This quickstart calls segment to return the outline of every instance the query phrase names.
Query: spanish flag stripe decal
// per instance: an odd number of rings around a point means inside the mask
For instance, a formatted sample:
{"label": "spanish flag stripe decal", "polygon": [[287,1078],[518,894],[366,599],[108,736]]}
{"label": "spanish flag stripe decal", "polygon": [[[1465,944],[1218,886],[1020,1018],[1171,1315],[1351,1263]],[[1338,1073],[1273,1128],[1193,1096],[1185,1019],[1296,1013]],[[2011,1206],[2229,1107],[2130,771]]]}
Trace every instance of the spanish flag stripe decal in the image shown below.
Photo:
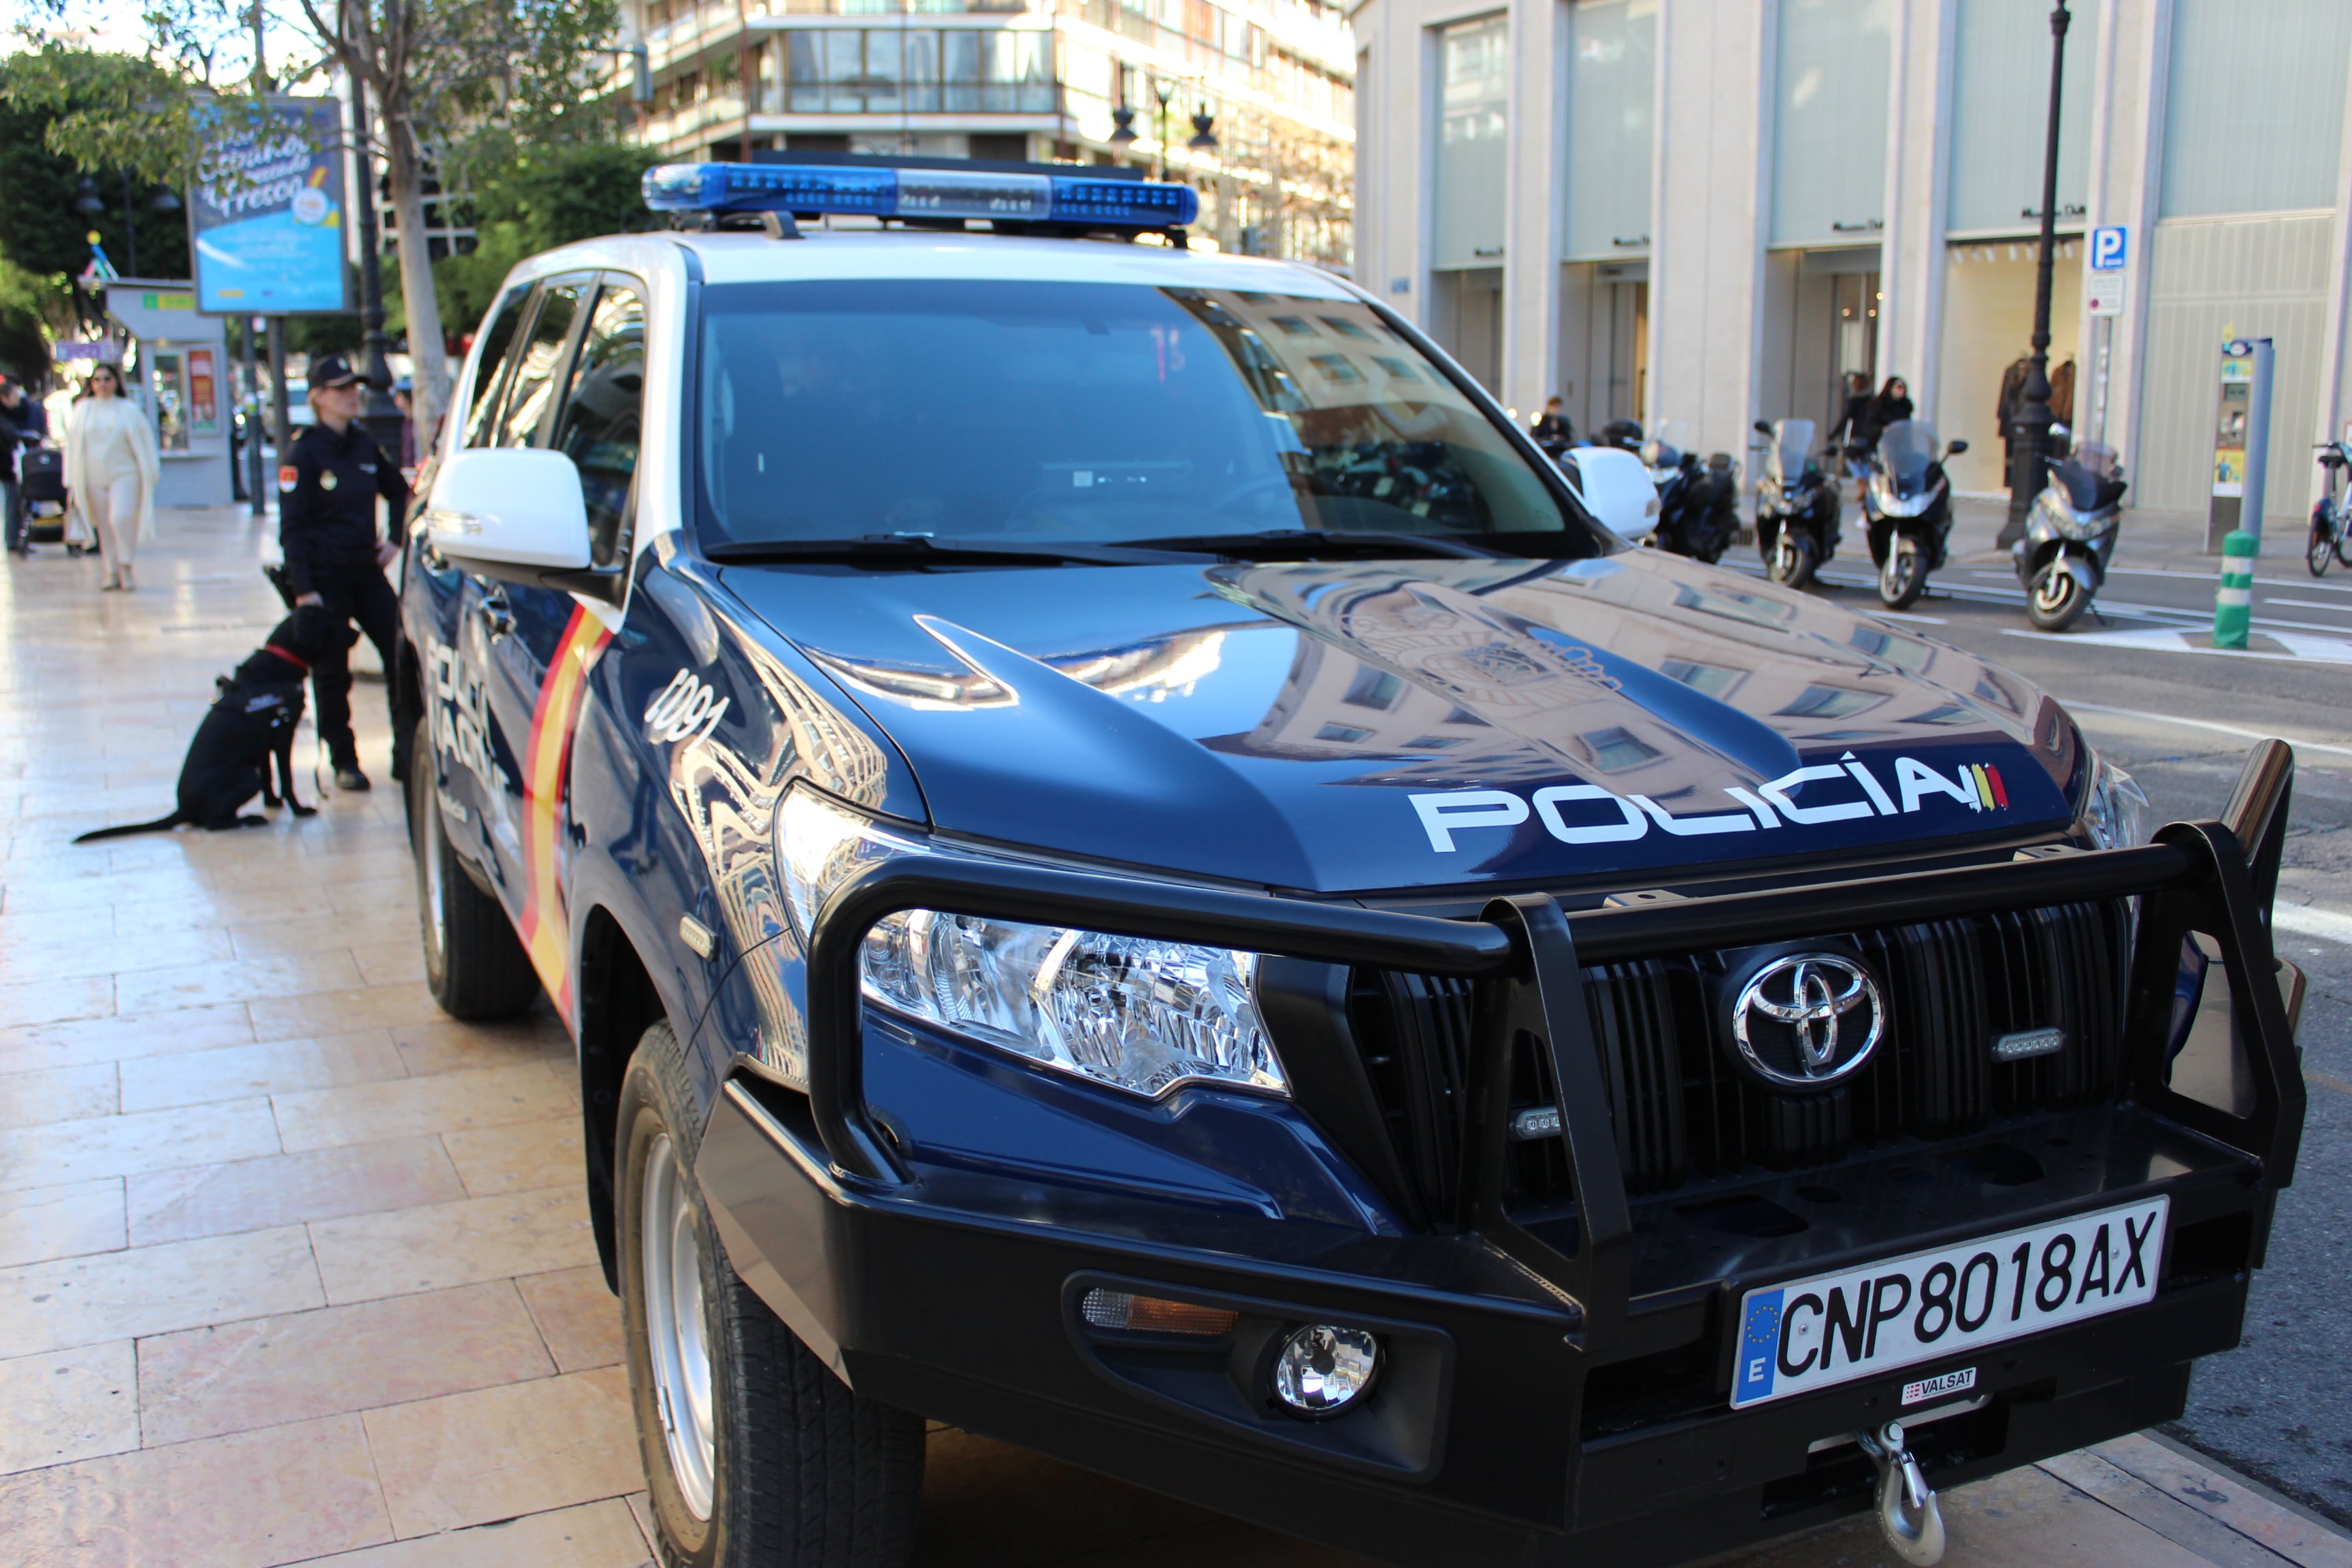
{"label": "spanish flag stripe decal", "polygon": [[576,607],[549,664],[533,716],[524,758],[522,847],[526,871],[525,903],[518,931],[527,953],[560,1013],[569,1018],[572,999],[567,911],[562,884],[559,849],[570,745],[585,692],[588,671],[611,637],[601,622],[583,608]]}
{"label": "spanish flag stripe decal", "polygon": [[2010,804],[1997,767],[1987,763],[1983,770],[1990,783],[1994,798],[2000,808],[2006,809]]}

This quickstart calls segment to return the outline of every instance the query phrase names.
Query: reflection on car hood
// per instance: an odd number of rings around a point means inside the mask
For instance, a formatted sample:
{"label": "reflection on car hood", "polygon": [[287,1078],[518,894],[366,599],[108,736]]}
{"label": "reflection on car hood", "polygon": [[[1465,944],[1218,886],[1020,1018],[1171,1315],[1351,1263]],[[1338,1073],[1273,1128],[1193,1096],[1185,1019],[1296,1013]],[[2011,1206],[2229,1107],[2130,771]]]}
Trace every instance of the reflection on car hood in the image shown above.
{"label": "reflection on car hood", "polygon": [[2074,726],[2053,702],[2011,673],[1914,632],[1679,557],[1642,550],[1584,562],[1422,561],[873,574],[729,567],[727,585],[825,670],[905,750],[936,827],[1052,852],[1323,893],[1518,880],[1559,882],[2021,830],[2071,819],[2082,752]]}

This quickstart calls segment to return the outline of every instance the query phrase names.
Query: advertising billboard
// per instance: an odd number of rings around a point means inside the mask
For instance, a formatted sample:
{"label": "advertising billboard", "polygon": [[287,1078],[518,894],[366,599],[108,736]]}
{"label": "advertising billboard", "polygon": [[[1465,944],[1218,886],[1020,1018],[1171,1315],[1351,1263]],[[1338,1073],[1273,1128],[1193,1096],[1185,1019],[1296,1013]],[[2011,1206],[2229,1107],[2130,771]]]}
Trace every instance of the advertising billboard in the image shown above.
{"label": "advertising billboard", "polygon": [[191,203],[195,244],[198,309],[206,313],[268,315],[349,310],[345,238],[346,207],[341,104],[332,98],[280,100],[272,109],[276,125],[257,134],[249,126],[224,132],[204,153]]}

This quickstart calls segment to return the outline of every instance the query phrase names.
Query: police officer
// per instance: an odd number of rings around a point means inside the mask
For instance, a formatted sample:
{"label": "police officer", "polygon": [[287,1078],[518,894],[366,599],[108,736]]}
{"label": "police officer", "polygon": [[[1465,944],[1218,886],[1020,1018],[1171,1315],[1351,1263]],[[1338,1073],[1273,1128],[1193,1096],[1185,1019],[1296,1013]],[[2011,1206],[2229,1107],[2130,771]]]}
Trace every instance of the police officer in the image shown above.
{"label": "police officer", "polygon": [[[280,535],[286,577],[299,605],[323,604],[346,624],[354,619],[375,647],[388,673],[394,665],[399,605],[383,570],[399,553],[398,544],[379,537],[376,512],[378,496],[390,503],[394,536],[404,528],[409,490],[399,468],[356,422],[362,405],[361,382],[343,355],[327,353],[311,363],[307,395],[317,422],[296,435],[279,471]],[[348,701],[352,681],[345,646],[336,642],[312,667],[318,731],[329,751],[338,788],[366,791],[371,784],[359,766]]]}

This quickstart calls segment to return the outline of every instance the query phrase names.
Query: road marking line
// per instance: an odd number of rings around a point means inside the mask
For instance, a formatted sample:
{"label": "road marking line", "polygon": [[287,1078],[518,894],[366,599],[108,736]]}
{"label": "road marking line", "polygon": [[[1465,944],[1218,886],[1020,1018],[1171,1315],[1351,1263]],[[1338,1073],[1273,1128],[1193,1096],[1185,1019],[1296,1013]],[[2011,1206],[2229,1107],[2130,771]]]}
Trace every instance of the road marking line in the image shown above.
{"label": "road marking line", "polygon": [[2352,916],[2315,906],[2274,904],[2272,920],[2273,928],[2328,941],[2352,947]]}
{"label": "road marking line", "polygon": [[1863,612],[1874,617],[1892,621],[1922,623],[1939,626],[1948,624],[1948,618],[1882,608],[1878,610]]}
{"label": "road marking line", "polygon": [[2062,699],[2062,705],[2070,710],[2131,717],[2158,723],[2189,727],[2255,741],[2275,738],[2285,740],[2299,752],[2315,751],[2352,758],[2352,747],[2276,735],[2274,731],[2250,730],[2224,724],[2095,703]]}
{"label": "road marking line", "polygon": [[2265,605],[2278,605],[2294,608],[2318,609],[2343,613],[2352,613],[2352,603],[2308,601],[2287,598],[2267,597],[2260,602]]}
{"label": "road marking line", "polygon": [[2237,649],[2221,649],[2191,642],[2187,628],[2160,627],[2139,631],[2053,634],[2017,628],[2003,628],[2002,635],[2071,646],[2109,647],[2159,651],[2175,651],[2210,656],[2259,660],[2352,664],[2352,642],[2268,632],[2264,634],[2288,648],[2288,652],[2275,653]]}

